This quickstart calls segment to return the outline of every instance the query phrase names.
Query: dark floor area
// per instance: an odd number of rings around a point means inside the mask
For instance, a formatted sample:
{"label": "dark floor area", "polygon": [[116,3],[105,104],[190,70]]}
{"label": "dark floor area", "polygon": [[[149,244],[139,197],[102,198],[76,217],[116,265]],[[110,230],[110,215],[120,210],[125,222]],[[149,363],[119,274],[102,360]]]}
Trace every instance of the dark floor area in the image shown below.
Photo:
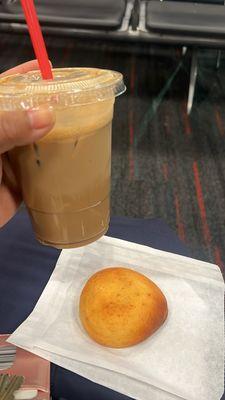
{"label": "dark floor area", "polygon": [[[125,44],[50,37],[47,42],[50,58],[55,66],[93,66],[118,70],[123,73],[128,92],[117,100],[114,123],[112,165],[112,214],[146,218],[159,217],[163,219],[172,227],[191,249],[193,257],[217,263],[223,268],[225,257],[225,117],[225,58],[222,53],[220,69],[216,69],[217,50],[201,50],[199,54],[199,71],[193,109],[190,117],[187,116],[186,107],[190,66],[189,51],[183,59],[181,50],[176,48],[134,44]],[[28,37],[2,34],[0,40],[0,66],[2,70],[34,57]]]}

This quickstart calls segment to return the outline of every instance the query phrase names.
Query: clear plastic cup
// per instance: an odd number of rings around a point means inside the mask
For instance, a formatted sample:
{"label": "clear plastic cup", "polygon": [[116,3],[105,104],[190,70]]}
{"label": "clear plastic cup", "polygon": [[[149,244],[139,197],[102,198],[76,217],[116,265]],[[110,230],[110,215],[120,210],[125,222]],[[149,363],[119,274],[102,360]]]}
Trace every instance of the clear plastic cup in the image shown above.
{"label": "clear plastic cup", "polygon": [[106,233],[109,224],[110,212],[111,149],[111,130],[115,97],[119,95],[125,91],[122,75],[115,71],[88,68],[53,69],[54,81],[43,81],[38,71],[4,77],[0,81],[0,111],[8,111],[32,109],[37,109],[42,105],[51,105],[56,115],[56,124],[49,134],[34,144],[15,148],[8,152],[9,160],[15,174],[33,225],[36,237],[41,243],[59,248],[66,248],[82,246],[94,241]]}

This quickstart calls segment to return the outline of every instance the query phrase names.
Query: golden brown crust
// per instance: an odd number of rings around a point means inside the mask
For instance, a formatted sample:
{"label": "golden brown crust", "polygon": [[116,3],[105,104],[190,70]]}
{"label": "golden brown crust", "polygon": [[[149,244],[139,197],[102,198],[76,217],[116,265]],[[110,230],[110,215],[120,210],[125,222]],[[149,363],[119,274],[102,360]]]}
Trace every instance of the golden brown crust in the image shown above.
{"label": "golden brown crust", "polygon": [[80,319],[85,329],[92,339],[98,343],[105,346],[117,348],[132,346],[144,340],[151,335],[162,325],[166,318],[168,313],[167,302],[165,297],[159,288],[149,279],[145,276],[131,269],[120,267],[110,267],[102,270],[94,274],[87,282],[83,289],[80,299]]}

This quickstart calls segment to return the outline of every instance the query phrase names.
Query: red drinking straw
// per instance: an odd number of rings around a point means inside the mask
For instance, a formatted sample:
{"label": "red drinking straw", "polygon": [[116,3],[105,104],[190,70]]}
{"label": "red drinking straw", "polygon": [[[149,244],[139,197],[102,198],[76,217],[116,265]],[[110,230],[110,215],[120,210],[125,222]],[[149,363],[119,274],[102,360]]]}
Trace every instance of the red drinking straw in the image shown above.
{"label": "red drinking straw", "polygon": [[41,74],[43,79],[47,80],[48,79],[53,79],[53,76],[45,44],[41,30],[35,7],[33,0],[21,0],[23,11],[25,16],[31,39],[35,54],[38,61]]}

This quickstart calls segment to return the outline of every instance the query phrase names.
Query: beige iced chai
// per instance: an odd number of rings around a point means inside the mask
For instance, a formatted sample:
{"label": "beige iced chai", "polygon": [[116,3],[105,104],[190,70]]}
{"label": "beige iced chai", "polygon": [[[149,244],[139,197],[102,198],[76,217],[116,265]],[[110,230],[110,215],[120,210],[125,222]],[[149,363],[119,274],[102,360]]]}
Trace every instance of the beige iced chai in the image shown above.
{"label": "beige iced chai", "polygon": [[[20,96],[26,101],[35,102],[39,97],[39,105],[32,104],[36,107],[47,102],[53,106],[56,114],[56,124],[52,131],[41,140],[31,145],[16,148],[9,152],[9,159],[22,192],[23,198],[29,212],[35,233],[38,240],[45,244],[60,248],[64,248],[81,246],[91,242],[102,236],[108,229],[110,214],[110,184],[111,162],[111,129],[115,96],[122,92],[124,88],[121,75],[112,71],[92,69],[77,68],[54,71],[55,78],[54,83],[40,84],[39,73],[30,73],[24,78],[14,76],[7,80],[8,84],[21,82],[21,86],[26,86],[26,80],[36,82],[32,84],[37,88],[38,93],[33,93],[33,99],[27,95]],[[44,93],[40,90],[40,86],[49,87]],[[1,108],[1,80],[0,82],[0,110]]]}

